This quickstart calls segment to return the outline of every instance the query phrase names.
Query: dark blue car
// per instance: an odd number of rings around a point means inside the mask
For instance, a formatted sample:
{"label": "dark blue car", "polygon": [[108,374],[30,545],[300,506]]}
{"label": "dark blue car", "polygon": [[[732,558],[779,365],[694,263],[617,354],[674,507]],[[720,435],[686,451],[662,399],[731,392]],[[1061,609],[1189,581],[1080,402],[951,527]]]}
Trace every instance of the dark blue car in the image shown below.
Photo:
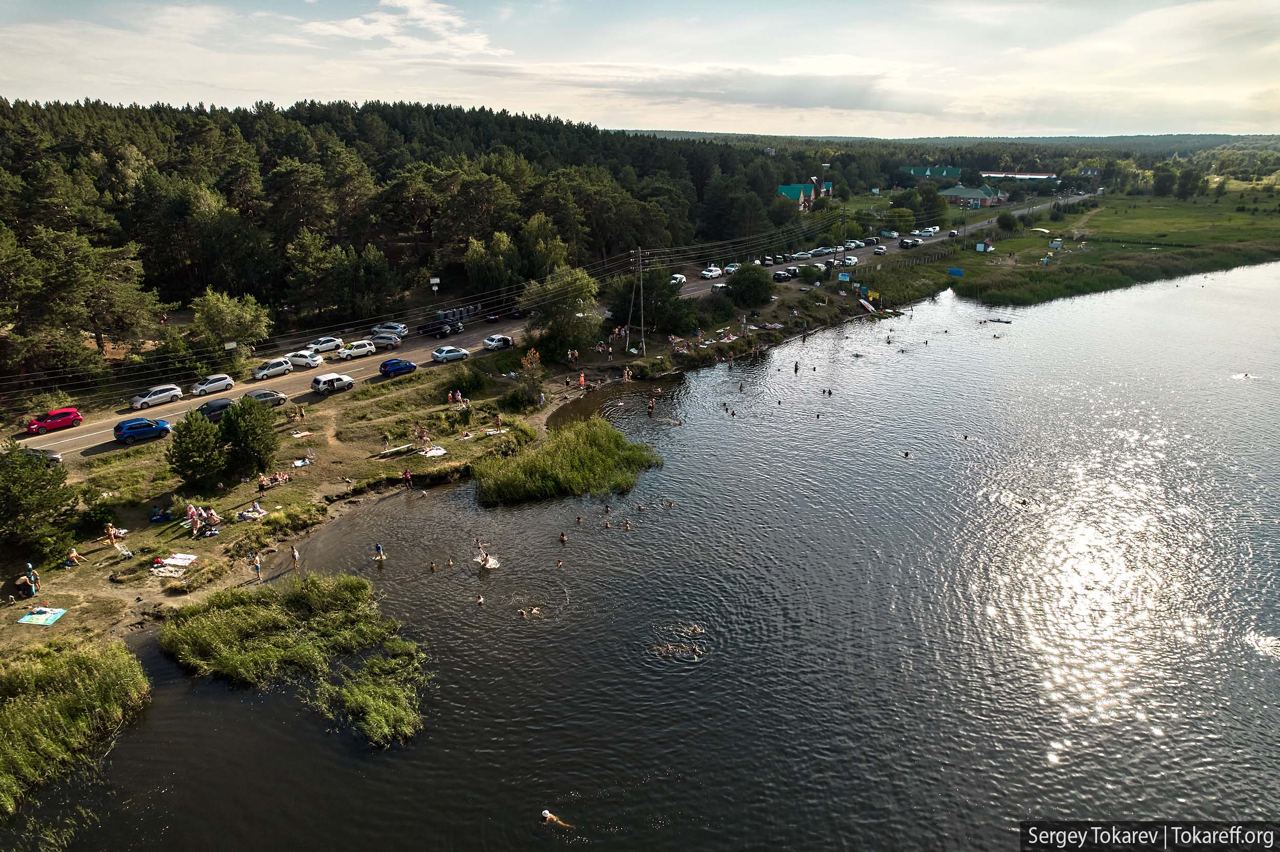
{"label": "dark blue car", "polygon": [[379,367],[379,371],[382,376],[389,378],[414,372],[417,368],[417,364],[406,359],[396,358],[392,358],[381,363]]}
{"label": "dark blue car", "polygon": [[114,426],[114,439],[118,442],[131,445],[137,441],[168,436],[171,430],[170,424],[164,420],[155,420],[144,418],[134,418],[122,421]]}

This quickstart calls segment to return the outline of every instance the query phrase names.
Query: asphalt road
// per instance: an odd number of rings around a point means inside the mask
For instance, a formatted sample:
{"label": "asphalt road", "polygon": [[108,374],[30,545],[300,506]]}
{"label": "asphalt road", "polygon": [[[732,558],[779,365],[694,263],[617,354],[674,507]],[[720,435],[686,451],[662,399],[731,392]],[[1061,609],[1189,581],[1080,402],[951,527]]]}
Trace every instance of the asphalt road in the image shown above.
{"label": "asphalt road", "polygon": [[[379,378],[378,365],[388,357],[402,357],[415,361],[421,370],[436,367],[429,353],[439,345],[448,344],[468,349],[473,356],[484,353],[482,340],[492,334],[507,334],[518,341],[523,329],[523,321],[508,319],[497,323],[475,322],[467,326],[463,334],[440,340],[429,336],[409,335],[398,350],[346,361],[329,361],[317,368],[297,368],[286,376],[263,380],[239,382],[232,391],[203,397],[186,396],[180,401],[139,411],[124,408],[108,413],[90,414],[81,426],[51,433],[45,436],[19,439],[28,446],[56,450],[64,454],[94,455],[121,446],[113,441],[113,428],[120,420],[142,416],[175,422],[208,399],[227,397],[237,399],[251,389],[267,388],[285,393],[292,403],[314,403],[324,398],[309,391],[312,378],[320,373],[336,372],[352,376],[358,383]],[[706,280],[699,277],[701,265],[683,270],[688,280],[680,292],[689,297],[704,295],[724,279]],[[847,252],[842,249],[831,258],[851,254],[859,258],[859,266],[848,269],[865,268],[876,260],[873,246]],[[1057,198],[1031,207],[1010,205],[1000,209],[1019,213],[1048,209]],[[823,262],[824,258],[775,264],[766,268],[771,272],[788,266]],[[966,231],[988,227],[995,223],[994,215],[988,219],[966,226]],[[895,239],[885,243],[890,254],[901,252]],[[358,331],[342,335],[349,341],[369,336]],[[947,240],[946,235],[925,240],[923,246]]]}
{"label": "asphalt road", "polygon": [[[138,411],[123,407],[112,412],[90,413],[79,427],[56,431],[43,436],[19,439],[27,446],[57,450],[66,456],[77,454],[88,456],[124,446],[114,442],[113,431],[116,422],[134,417],[145,417],[176,422],[188,411],[196,408],[207,400],[225,397],[237,399],[250,390],[267,388],[286,394],[292,403],[310,404],[325,398],[310,391],[313,376],[330,372],[350,375],[358,383],[379,379],[378,366],[382,361],[392,357],[408,358],[418,364],[419,369],[430,369],[440,366],[431,360],[431,351],[440,345],[454,345],[469,350],[474,357],[485,352],[482,342],[490,334],[505,334],[518,341],[523,329],[523,320],[508,319],[497,323],[476,322],[466,326],[463,333],[440,340],[434,337],[412,334],[405,338],[400,348],[346,361],[328,359],[335,353],[325,353],[327,363],[315,368],[296,368],[291,374],[269,379],[240,381],[231,391],[200,397],[188,395],[179,401]],[[343,334],[345,340],[368,338],[367,334]]]}

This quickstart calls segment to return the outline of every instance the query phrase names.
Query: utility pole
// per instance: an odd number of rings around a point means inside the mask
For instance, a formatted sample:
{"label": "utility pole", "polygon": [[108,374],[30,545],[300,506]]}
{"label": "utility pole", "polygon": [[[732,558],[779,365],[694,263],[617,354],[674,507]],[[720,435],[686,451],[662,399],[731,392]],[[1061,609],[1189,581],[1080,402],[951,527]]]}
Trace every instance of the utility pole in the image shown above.
{"label": "utility pole", "polygon": [[647,351],[645,339],[644,306],[644,286],[643,263],[643,249],[638,247],[637,252],[638,263],[637,264],[637,271],[640,289],[640,323],[641,351],[642,357],[647,356]]}
{"label": "utility pole", "polygon": [[[626,337],[624,349],[630,351],[630,333],[632,321],[632,317],[634,312],[635,291],[636,287],[634,281],[628,312],[628,316],[626,326]],[[634,250],[631,252],[634,257]],[[637,279],[640,277],[637,274]]]}

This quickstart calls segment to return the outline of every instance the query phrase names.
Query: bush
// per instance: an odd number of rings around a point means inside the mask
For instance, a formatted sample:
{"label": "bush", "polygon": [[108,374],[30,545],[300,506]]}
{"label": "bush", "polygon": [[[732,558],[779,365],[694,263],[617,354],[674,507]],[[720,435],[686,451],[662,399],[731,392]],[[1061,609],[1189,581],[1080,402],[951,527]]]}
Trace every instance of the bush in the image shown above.
{"label": "bush", "polygon": [[770,272],[761,266],[748,265],[741,268],[729,279],[729,289],[734,305],[751,308],[763,306],[769,303],[774,290]]}
{"label": "bush", "polygon": [[35,787],[57,776],[102,744],[145,706],[151,690],[138,660],[120,642],[79,647],[57,642],[14,655],[0,664],[0,813],[13,814],[19,801]]}
{"label": "bush", "polygon": [[1015,232],[1019,226],[1018,220],[1014,214],[1006,211],[999,214],[996,220],[996,224],[999,229],[1006,232]]}
{"label": "bush", "polygon": [[541,444],[512,458],[484,458],[473,463],[473,473],[477,481],[479,501],[486,504],[513,503],[564,496],[628,491],[633,486],[640,471],[661,464],[658,456],[647,446],[631,442],[606,421],[598,416],[550,433]]}
{"label": "bush", "polygon": [[732,300],[726,295],[716,290],[698,300],[697,307],[698,324],[704,327],[721,324],[731,318],[734,313],[734,305]]}
{"label": "bush", "polygon": [[0,539],[16,562],[25,559],[38,562],[61,557],[72,543],[71,528],[79,498],[79,491],[66,483],[67,472],[62,465],[51,464],[42,458],[23,452],[12,438],[0,450]]}

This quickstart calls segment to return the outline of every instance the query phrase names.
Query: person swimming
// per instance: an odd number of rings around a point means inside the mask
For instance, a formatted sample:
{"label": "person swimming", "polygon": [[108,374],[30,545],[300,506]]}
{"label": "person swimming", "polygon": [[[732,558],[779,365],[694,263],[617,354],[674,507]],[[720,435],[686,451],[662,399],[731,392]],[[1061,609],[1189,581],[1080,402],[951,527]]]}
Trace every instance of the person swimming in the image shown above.
{"label": "person swimming", "polygon": [[476,604],[482,606],[484,603],[484,598],[482,594],[481,595],[477,595],[476,600]]}
{"label": "person swimming", "polygon": [[435,561],[434,560],[430,562],[430,571],[434,573],[435,572],[437,571],[437,565]]}
{"label": "person swimming", "polygon": [[603,528],[609,529],[611,528],[611,524],[609,520],[606,519],[603,524]]}
{"label": "person swimming", "polygon": [[624,531],[631,531],[632,528],[629,520],[624,520],[624,524],[623,527]]}
{"label": "person swimming", "polygon": [[583,516],[577,516],[576,523],[581,526],[583,520]]}
{"label": "person swimming", "polygon": [[566,822],[548,810],[544,809],[541,814],[543,823],[549,825],[564,829],[573,829],[572,825]]}
{"label": "person swimming", "polygon": [[559,537],[559,542],[563,545],[567,545],[567,537],[566,532],[562,531]]}
{"label": "person swimming", "polygon": [[910,458],[910,452],[908,451],[904,451],[903,453],[903,457],[906,458]]}
{"label": "person swimming", "polygon": [[522,608],[517,610],[519,617],[523,619],[528,619],[528,614],[525,609]]}
{"label": "person swimming", "polygon": [[564,565],[564,560],[562,559],[558,559],[556,565],[557,568],[562,568]]}

